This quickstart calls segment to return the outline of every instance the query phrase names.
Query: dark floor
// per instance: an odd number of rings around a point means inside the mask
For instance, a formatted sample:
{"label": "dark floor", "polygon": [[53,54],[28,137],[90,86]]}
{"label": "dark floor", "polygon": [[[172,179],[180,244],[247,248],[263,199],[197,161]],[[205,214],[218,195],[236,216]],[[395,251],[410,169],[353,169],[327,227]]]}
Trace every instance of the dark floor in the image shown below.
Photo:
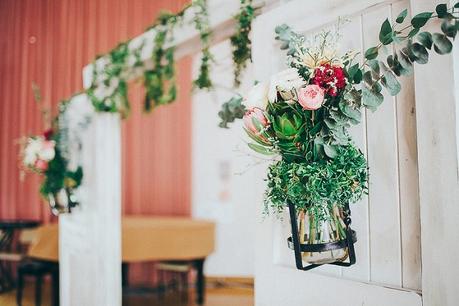
{"label": "dark floor", "polygon": [[[245,286],[224,286],[220,287],[208,288],[205,306],[254,306],[253,288]],[[171,291],[165,294],[163,298],[160,298],[155,294],[150,293],[141,295],[132,293],[123,296],[123,306],[197,306],[194,302],[194,293],[192,289],[187,293],[175,292]],[[15,297],[15,291],[11,291],[0,295],[0,306],[16,306]],[[33,306],[33,283],[27,283],[23,302],[23,306]],[[48,283],[44,286],[43,297],[43,301],[42,306],[46,306],[50,305],[50,286]]]}

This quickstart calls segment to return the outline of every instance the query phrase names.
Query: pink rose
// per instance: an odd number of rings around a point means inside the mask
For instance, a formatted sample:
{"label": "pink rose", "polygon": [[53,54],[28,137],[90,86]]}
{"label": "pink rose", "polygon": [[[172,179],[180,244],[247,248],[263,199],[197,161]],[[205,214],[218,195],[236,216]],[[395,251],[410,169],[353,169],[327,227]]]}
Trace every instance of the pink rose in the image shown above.
{"label": "pink rose", "polygon": [[321,107],[324,101],[324,90],[320,87],[317,85],[307,85],[307,86],[298,90],[298,101],[301,106],[306,110],[315,110]]}
{"label": "pink rose", "polygon": [[35,162],[35,163],[34,167],[39,170],[42,171],[46,171],[48,167],[48,163],[46,161],[39,159]]}
{"label": "pink rose", "polygon": [[253,107],[246,112],[243,118],[243,119],[246,129],[255,134],[259,134],[261,132],[256,126],[254,122],[255,121],[257,121],[263,128],[267,126],[268,126],[269,123],[267,119],[264,114],[263,110],[257,107]]}

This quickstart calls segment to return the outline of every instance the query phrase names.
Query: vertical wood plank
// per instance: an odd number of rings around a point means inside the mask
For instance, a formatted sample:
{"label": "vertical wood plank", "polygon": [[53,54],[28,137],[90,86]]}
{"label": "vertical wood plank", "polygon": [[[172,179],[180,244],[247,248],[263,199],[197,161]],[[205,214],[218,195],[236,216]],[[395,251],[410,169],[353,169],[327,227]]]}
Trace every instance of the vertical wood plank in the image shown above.
{"label": "vertical wood plank", "polygon": [[[370,170],[369,199],[369,217],[371,236],[370,242],[371,270],[371,281],[379,283],[401,286],[401,256],[399,194],[397,140],[396,121],[394,100],[383,90],[385,100],[375,113],[367,112],[368,142],[368,161]],[[379,43],[378,38],[374,33],[379,33],[380,26],[390,13],[390,7],[385,6],[364,14],[363,18],[364,36],[364,50]]]}
{"label": "vertical wood plank", "polygon": [[[416,127],[415,103],[414,92],[414,80],[412,76],[399,79],[403,90],[395,97],[398,156],[399,179],[400,187],[399,191],[401,228],[400,226],[401,241],[402,269],[402,286],[405,288],[420,290],[422,281],[421,268],[421,237],[419,203],[418,169]],[[392,23],[395,24],[395,19],[402,10],[406,8],[410,11],[410,5],[408,1],[403,1],[392,4]],[[411,14],[408,14],[406,23],[397,27],[403,28],[411,19]]]}
{"label": "vertical wood plank", "polygon": [[[368,282],[370,279],[370,265],[369,238],[370,240],[368,213],[368,196],[364,195],[360,201],[351,206],[352,216],[352,227],[357,233],[358,240],[355,246],[357,261],[355,265],[349,268],[343,268],[343,277]],[[350,22],[343,27],[342,32],[343,35],[341,52],[343,53],[349,50],[358,50],[363,54],[362,49],[363,45],[362,36],[363,30],[362,17],[360,14],[352,18]],[[362,121],[359,125],[351,127],[350,132],[355,143],[367,158],[366,111],[362,110]],[[360,56],[355,60],[362,62],[362,57]]]}

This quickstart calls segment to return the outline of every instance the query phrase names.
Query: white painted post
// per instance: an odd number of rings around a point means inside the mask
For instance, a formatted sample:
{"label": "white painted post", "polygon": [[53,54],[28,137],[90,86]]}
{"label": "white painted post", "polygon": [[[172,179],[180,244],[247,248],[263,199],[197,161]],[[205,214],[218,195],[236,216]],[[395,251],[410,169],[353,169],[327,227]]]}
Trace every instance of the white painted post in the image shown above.
{"label": "white painted post", "polygon": [[[457,228],[459,216],[459,191],[457,143],[458,139],[458,132],[457,128],[458,116],[457,89],[459,85],[457,78],[458,58],[452,55],[432,55],[427,65],[415,65],[415,82],[417,129],[419,176],[421,228],[422,262],[422,289],[424,306],[450,306],[459,305],[459,292],[457,282],[457,277],[459,270],[457,263],[457,254],[459,254],[459,232]],[[413,15],[422,11],[432,11],[438,3],[445,3],[440,0],[411,0]],[[439,24],[434,24],[429,30],[439,32]],[[459,48],[457,41],[454,48]]]}
{"label": "white painted post", "polygon": [[[61,306],[121,306],[122,299],[121,276],[121,194],[120,119],[118,114],[97,113],[91,112],[91,122],[82,135],[82,161],[84,176],[80,190],[80,205],[69,214],[60,216],[59,222],[60,290]],[[71,101],[76,108],[91,108],[90,102],[86,95],[82,95]]]}

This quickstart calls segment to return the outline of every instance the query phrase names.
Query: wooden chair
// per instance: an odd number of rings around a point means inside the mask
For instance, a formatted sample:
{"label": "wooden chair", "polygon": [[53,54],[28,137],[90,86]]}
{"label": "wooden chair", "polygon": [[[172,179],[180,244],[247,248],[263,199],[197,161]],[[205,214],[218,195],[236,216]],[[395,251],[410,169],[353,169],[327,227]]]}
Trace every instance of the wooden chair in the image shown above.
{"label": "wooden chair", "polygon": [[25,277],[30,276],[35,277],[35,306],[41,306],[42,289],[43,279],[45,276],[50,275],[52,280],[52,306],[59,306],[59,269],[57,263],[41,261],[37,260],[29,259],[24,259],[18,264],[17,273],[18,280],[17,281],[17,305],[22,306],[22,301]]}

